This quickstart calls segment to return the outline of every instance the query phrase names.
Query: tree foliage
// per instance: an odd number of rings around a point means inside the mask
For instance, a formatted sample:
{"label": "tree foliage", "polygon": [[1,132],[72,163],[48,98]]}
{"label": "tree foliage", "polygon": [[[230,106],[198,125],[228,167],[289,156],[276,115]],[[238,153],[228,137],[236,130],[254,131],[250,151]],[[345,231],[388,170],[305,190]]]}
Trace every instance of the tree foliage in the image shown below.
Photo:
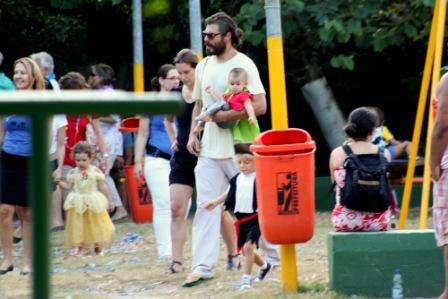
{"label": "tree foliage", "polygon": [[[400,47],[410,43],[425,41],[428,35],[432,13],[433,1],[427,0],[394,1],[386,0],[333,0],[329,1],[313,0],[283,0],[281,3],[283,34],[285,41],[295,46],[288,48],[291,57],[302,57],[302,65],[308,63],[314,58],[319,57],[321,64],[330,64],[332,67],[353,70],[355,66],[355,60],[366,51],[371,50],[379,52],[391,47]],[[256,47],[264,42],[265,27],[263,0],[253,0],[242,5],[237,20],[242,24],[246,34],[245,39]]]}

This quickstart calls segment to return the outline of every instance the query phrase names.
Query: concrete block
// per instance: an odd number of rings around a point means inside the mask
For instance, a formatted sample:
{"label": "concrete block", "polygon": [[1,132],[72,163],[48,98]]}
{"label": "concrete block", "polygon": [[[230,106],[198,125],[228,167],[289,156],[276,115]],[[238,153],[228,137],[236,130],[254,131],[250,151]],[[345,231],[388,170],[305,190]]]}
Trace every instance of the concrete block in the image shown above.
{"label": "concrete block", "polygon": [[391,296],[393,271],[397,268],[401,270],[405,298],[422,297],[434,297],[441,294],[444,284],[443,249],[436,246],[433,230],[394,230],[386,232],[355,232],[351,233],[339,232],[330,232],[327,238],[330,288],[337,292],[348,295],[358,295],[387,298]]}

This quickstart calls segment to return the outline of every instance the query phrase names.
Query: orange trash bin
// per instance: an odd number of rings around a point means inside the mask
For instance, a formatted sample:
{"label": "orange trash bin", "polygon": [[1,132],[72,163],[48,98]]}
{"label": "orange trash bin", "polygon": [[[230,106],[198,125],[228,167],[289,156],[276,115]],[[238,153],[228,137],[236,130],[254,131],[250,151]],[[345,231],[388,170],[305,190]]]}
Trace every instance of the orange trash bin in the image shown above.
{"label": "orange trash bin", "polygon": [[[153,206],[149,188],[148,188],[144,178],[136,179],[134,175],[134,165],[128,165],[123,167],[125,168],[126,185],[131,213],[133,221],[138,224],[152,222],[153,216]],[[131,117],[123,119],[120,124],[120,131],[124,132],[137,133],[139,125],[139,119]]]}
{"label": "orange trash bin", "polygon": [[313,235],[315,218],[314,187],[315,172],[314,157],[316,146],[309,133],[304,130],[292,128],[283,130],[270,130],[259,135],[250,148],[255,157],[256,183],[260,229],[266,240],[274,244],[287,244],[302,243],[311,239]]}
{"label": "orange trash bin", "polygon": [[132,118],[126,118],[121,121],[119,130],[123,132],[127,132],[136,133],[138,132],[139,122],[139,120],[140,119],[131,117]]}
{"label": "orange trash bin", "polygon": [[125,165],[125,173],[130,207],[133,221],[138,224],[152,222],[153,216],[153,206],[151,197],[149,189],[147,187],[145,180],[141,177],[138,181],[134,175],[134,165]]}

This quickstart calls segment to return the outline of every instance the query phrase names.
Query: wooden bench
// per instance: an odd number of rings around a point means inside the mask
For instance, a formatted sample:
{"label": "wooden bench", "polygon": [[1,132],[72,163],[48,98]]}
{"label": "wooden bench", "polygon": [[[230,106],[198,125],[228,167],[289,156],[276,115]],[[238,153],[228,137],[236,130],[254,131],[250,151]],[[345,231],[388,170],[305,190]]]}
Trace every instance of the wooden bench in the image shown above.
{"label": "wooden bench", "polygon": [[[396,159],[397,160],[392,160],[388,165],[389,180],[392,185],[401,185],[405,183],[408,164],[408,160]],[[419,170],[423,168],[424,164],[424,160],[422,159],[417,159],[416,164],[416,170],[418,169]],[[416,184],[422,184],[423,182],[423,177],[413,177],[413,183]]]}

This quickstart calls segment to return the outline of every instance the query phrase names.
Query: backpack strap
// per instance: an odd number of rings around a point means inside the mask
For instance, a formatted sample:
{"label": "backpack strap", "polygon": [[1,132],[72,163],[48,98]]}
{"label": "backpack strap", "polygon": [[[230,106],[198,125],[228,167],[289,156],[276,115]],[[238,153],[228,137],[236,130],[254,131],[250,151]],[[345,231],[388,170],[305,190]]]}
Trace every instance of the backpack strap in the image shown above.
{"label": "backpack strap", "polygon": [[351,155],[352,153],[353,155],[353,152],[350,147],[351,146],[349,146],[346,144],[342,146],[342,148],[347,156]]}
{"label": "backpack strap", "polygon": [[384,167],[388,167],[387,166],[389,162],[386,158],[385,156],[384,149],[383,147],[379,147],[378,150],[378,154],[382,163],[383,163]]}

